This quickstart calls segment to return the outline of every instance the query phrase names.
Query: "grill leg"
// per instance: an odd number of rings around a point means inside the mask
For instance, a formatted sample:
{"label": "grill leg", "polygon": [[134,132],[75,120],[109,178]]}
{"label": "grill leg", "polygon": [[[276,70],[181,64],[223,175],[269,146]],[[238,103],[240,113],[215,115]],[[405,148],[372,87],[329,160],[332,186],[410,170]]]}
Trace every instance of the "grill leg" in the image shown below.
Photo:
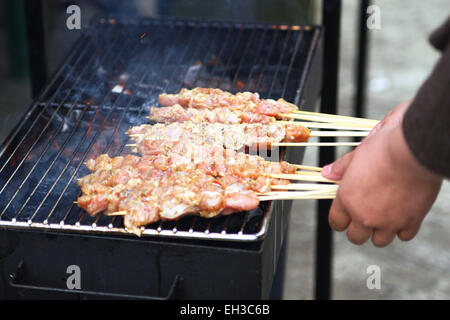
{"label": "grill leg", "polygon": [[367,60],[368,38],[368,31],[366,26],[367,14],[367,8],[370,4],[370,0],[362,0],[361,2],[359,16],[359,35],[358,40],[357,63],[356,86],[356,92],[354,104],[354,115],[357,117],[365,117],[365,108],[366,88]]}
{"label": "grill leg", "polygon": [[282,247],[280,251],[276,270],[272,286],[269,297],[270,300],[281,300],[283,297],[284,284],[286,265],[287,255],[287,251],[288,233],[289,229],[288,228],[285,234]]}
{"label": "grill leg", "polygon": [[27,24],[28,45],[30,72],[31,87],[33,99],[36,99],[43,88],[47,80],[47,70],[46,65],[44,29],[42,1],[40,0],[26,0],[25,5],[25,12]]}
{"label": "grill leg", "polygon": [[[321,107],[321,112],[335,114],[337,110],[338,84],[339,39],[340,31],[341,0],[327,0],[323,2],[323,24],[325,28],[324,49],[323,80]],[[331,278],[332,256],[332,232],[328,223],[328,212],[331,204],[331,200],[318,200],[317,215],[316,246],[316,254],[315,261],[316,265],[315,276],[315,299],[330,299],[331,295]],[[335,147],[327,147],[319,149],[319,165],[322,166],[334,161],[335,157]],[[333,141],[336,139],[321,139],[321,141]]]}

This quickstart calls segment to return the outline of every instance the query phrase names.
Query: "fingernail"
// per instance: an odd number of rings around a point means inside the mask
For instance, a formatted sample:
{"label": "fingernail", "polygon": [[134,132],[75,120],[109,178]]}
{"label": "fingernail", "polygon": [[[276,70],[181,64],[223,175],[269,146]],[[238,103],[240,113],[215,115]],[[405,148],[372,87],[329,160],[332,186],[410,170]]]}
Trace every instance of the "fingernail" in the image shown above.
{"label": "fingernail", "polygon": [[332,168],[333,164],[329,164],[329,165],[324,166],[322,170],[322,175],[327,178],[331,178],[330,177],[332,173]]}

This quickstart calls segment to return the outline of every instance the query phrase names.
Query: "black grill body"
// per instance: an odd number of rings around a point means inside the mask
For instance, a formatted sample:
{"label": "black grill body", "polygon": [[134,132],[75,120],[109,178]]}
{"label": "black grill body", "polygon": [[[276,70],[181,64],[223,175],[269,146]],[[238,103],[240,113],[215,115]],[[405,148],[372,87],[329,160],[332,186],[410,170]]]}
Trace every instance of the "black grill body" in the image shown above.
{"label": "black grill body", "polygon": [[[104,152],[114,156],[128,153],[126,130],[131,126],[144,123],[150,105],[156,105],[158,95],[163,92],[176,92],[183,87],[216,87],[231,91],[256,91],[264,98],[282,98],[311,110],[317,101],[321,84],[322,32],[320,27],[252,24],[239,24],[199,21],[100,18],[91,22],[59,70],[3,145],[0,155],[0,297],[131,298],[267,298],[271,289],[280,251],[286,235],[292,201],[277,201],[264,204],[257,210],[215,219],[184,218],[177,222],[164,222],[147,226],[141,239],[125,233],[121,219],[102,216],[92,218],[72,203],[80,192],[75,180],[89,173],[83,162]],[[67,269],[71,265],[78,265],[81,271],[81,290],[69,290],[66,285]],[[292,163],[301,163],[303,148],[285,148],[280,151],[281,157]]]}

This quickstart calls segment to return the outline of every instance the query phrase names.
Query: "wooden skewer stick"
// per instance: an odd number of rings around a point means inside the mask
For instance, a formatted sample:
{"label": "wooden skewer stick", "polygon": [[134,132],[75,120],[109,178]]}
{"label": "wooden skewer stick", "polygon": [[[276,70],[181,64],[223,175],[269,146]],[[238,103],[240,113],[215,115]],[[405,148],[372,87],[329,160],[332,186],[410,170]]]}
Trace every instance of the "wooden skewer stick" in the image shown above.
{"label": "wooden skewer stick", "polygon": [[348,116],[333,114],[321,113],[317,112],[313,112],[300,110],[297,110],[291,113],[295,113],[293,114],[308,115],[318,117],[322,117],[335,119],[335,121],[345,121],[343,122],[352,121],[364,122],[373,123],[377,123],[380,121],[375,119],[363,118]]}
{"label": "wooden skewer stick", "polygon": [[326,184],[318,184],[296,183],[290,183],[292,184],[284,185],[273,185],[272,184],[271,189],[276,190],[305,190],[303,191],[310,190],[308,191],[315,190],[330,191],[334,191],[338,189],[338,185]]}
{"label": "wooden skewer stick", "polygon": [[311,166],[303,165],[293,164],[293,166],[299,169],[303,170],[307,170],[321,172],[322,168],[320,167]]}
{"label": "wooden skewer stick", "polygon": [[[310,197],[327,196],[336,196],[336,191],[334,190],[318,190],[310,191],[312,190],[308,190],[306,191],[271,191],[264,193],[262,193],[258,194],[258,197],[271,196],[276,196],[281,198],[292,197],[292,196],[297,197],[301,197],[304,199],[309,199]],[[310,194],[310,192],[318,192],[316,193]]]}
{"label": "wooden skewer stick", "polygon": [[321,176],[321,172],[315,171],[309,171],[299,170],[298,172],[297,170],[295,174],[305,175],[320,176]]}
{"label": "wooden skewer stick", "polygon": [[273,178],[290,180],[307,181],[320,182],[335,183],[339,182],[333,180],[327,179],[321,176],[304,175],[300,174],[270,174],[266,176]]}
{"label": "wooden skewer stick", "polygon": [[289,146],[296,147],[294,146],[300,147],[305,146],[355,146],[359,145],[359,142],[280,142],[278,143],[271,143],[271,146]]}
{"label": "wooden skewer stick", "polygon": [[311,122],[293,121],[289,121],[279,120],[275,122],[278,124],[289,124],[294,125],[298,124],[305,127],[310,128],[332,129],[343,130],[351,130],[366,131],[370,131],[372,128],[368,126],[355,125],[352,123],[330,122],[331,123],[317,122]]}
{"label": "wooden skewer stick", "polygon": [[335,195],[324,194],[322,195],[311,196],[291,195],[275,195],[259,196],[259,200],[262,201],[284,200],[305,200],[326,199],[334,199]]}
{"label": "wooden skewer stick", "polygon": [[316,167],[312,166],[302,165],[294,164],[293,166],[299,169],[304,170],[316,171],[321,172],[322,168],[320,167]]}
{"label": "wooden skewer stick", "polygon": [[[289,118],[294,119],[305,120],[321,122],[331,123],[336,122],[336,119],[332,118],[308,115],[292,113],[290,114],[280,114],[281,117]],[[373,128],[378,122],[370,121],[364,121],[356,120],[352,119],[354,120],[347,120],[344,122],[350,124],[354,125],[358,125],[361,127]]]}
{"label": "wooden skewer stick", "polygon": [[352,131],[311,131],[310,134],[311,137],[364,137],[368,135],[369,131],[360,132]]}
{"label": "wooden skewer stick", "polygon": [[127,211],[116,211],[118,212],[106,213],[105,214],[105,215],[110,216],[123,216],[127,214]]}
{"label": "wooden skewer stick", "polygon": [[263,193],[258,194],[262,196],[267,195],[284,195],[289,194],[294,195],[311,196],[327,194],[336,194],[337,189],[333,190],[330,189],[326,190],[316,190],[296,191],[271,191]]}
{"label": "wooden skewer stick", "polygon": [[281,200],[298,200],[305,199],[303,200],[310,199],[334,199],[337,193],[333,192],[325,192],[321,191],[319,192],[315,191],[311,191],[309,192],[281,192],[277,194],[260,195],[259,198],[260,201]]}
{"label": "wooden skewer stick", "polygon": [[[312,171],[321,172],[322,168],[320,167],[304,165],[294,164],[290,164],[293,166],[297,168],[302,170],[307,170]],[[272,163],[277,163],[279,164],[280,162],[267,161],[267,162]],[[305,171],[301,171],[303,172]]]}
{"label": "wooden skewer stick", "polygon": [[[334,119],[317,117],[315,116],[296,114],[283,114],[282,116],[286,118],[288,118],[296,120],[305,120],[315,122],[320,122],[324,123],[335,124],[336,123]],[[367,122],[357,121],[353,121],[347,120],[344,124],[348,126],[363,128],[371,130],[377,123]]]}
{"label": "wooden skewer stick", "polygon": [[297,111],[293,111],[293,113],[318,116],[323,116],[331,118],[347,120],[351,120],[366,121],[379,123],[379,120],[364,118],[360,118],[356,117],[339,115],[333,114],[322,113],[306,111],[302,110],[295,110]]}

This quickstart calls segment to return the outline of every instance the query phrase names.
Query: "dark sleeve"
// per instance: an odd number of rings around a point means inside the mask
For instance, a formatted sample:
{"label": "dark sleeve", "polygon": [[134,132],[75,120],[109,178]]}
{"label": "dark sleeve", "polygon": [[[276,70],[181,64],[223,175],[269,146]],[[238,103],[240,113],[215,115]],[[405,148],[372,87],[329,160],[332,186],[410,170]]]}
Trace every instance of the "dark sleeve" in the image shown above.
{"label": "dark sleeve", "polygon": [[443,25],[431,35],[430,41],[435,48],[442,51],[442,55],[428,78],[418,91],[403,119],[403,131],[407,142],[412,153],[420,163],[429,169],[442,176],[450,178],[450,43],[450,16]]}

